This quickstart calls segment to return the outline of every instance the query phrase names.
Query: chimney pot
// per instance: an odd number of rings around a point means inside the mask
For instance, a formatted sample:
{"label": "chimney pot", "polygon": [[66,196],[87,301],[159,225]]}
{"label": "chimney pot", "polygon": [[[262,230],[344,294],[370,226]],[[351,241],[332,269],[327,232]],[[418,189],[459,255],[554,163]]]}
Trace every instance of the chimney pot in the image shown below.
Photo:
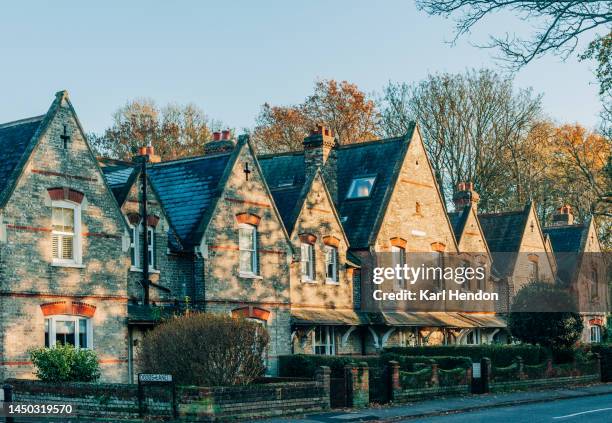
{"label": "chimney pot", "polygon": [[574,224],[574,216],[572,212],[572,207],[569,205],[564,205],[557,209],[557,213],[553,216],[553,220],[552,224],[556,226],[570,225]]}
{"label": "chimney pot", "polygon": [[147,147],[145,146],[141,146],[143,147],[139,147],[138,151],[138,155],[139,155],[143,156],[147,154]]}
{"label": "chimney pot", "polygon": [[220,131],[216,131],[214,132],[213,133],[213,141],[217,141],[221,140],[221,133]]}
{"label": "chimney pot", "polygon": [[221,133],[221,139],[224,140],[229,140],[230,138],[230,130],[223,130]]}
{"label": "chimney pot", "polygon": [[459,182],[457,185],[457,192],[454,194],[453,199],[455,206],[455,210],[458,211],[467,205],[471,205],[476,206],[479,201],[479,197],[478,193],[474,190],[474,186],[473,182]]}

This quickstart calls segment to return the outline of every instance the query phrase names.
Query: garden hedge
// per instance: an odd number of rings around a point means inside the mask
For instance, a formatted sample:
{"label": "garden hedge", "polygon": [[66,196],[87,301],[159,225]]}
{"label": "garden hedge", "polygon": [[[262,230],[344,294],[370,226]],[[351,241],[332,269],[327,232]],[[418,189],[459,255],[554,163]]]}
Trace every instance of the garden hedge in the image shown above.
{"label": "garden hedge", "polygon": [[526,364],[536,365],[542,362],[550,356],[546,348],[540,346],[528,345],[503,345],[491,344],[489,345],[460,345],[438,346],[393,347],[384,349],[384,352],[397,354],[405,356],[435,356],[458,357],[469,357],[475,362],[484,357],[489,357],[494,365],[499,366],[507,366],[511,365],[517,356],[521,356]]}

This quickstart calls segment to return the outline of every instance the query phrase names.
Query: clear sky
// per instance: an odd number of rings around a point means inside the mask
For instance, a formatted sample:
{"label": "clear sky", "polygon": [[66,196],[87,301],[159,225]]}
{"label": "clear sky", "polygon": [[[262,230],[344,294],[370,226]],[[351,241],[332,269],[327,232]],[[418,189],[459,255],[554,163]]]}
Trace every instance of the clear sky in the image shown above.
{"label": "clear sky", "polygon": [[[68,89],[86,131],[101,131],[111,123],[111,113],[131,99],[148,96],[161,105],[170,102],[198,104],[211,118],[220,120],[234,128],[251,127],[262,103],[290,104],[302,101],[311,92],[315,78],[332,78],[353,82],[366,92],[379,91],[388,80],[411,82],[420,80],[429,72],[459,72],[471,67],[500,66],[493,58],[494,52],[473,47],[470,42],[483,41],[488,32],[505,27],[524,29],[520,23],[506,16],[498,17],[478,27],[471,38],[462,39],[455,47],[446,43],[453,38],[453,22],[417,11],[413,1],[313,0],[298,2],[270,0],[248,1],[95,1],[15,1],[3,4],[0,13],[0,123],[46,112],[56,90]],[[544,111],[558,122],[577,122],[594,127],[600,106],[592,72],[593,64],[550,56],[531,64],[517,74],[516,84],[544,94]]]}

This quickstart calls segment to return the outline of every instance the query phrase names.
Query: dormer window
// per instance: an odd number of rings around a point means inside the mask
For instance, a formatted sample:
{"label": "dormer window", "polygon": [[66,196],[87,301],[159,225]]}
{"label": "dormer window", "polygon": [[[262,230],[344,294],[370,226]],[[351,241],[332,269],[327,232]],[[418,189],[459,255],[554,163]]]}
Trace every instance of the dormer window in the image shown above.
{"label": "dormer window", "polygon": [[376,176],[367,176],[363,177],[358,177],[353,179],[347,194],[347,199],[351,199],[366,198],[370,196],[372,191]]}

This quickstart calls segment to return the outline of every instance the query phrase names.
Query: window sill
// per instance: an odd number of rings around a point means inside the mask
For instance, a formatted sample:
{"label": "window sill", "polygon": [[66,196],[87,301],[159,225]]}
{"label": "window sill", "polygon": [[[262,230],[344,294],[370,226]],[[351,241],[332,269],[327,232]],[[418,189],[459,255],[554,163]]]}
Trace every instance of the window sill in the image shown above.
{"label": "window sill", "polygon": [[341,284],[337,281],[332,280],[330,279],[326,279],[325,284],[332,285],[339,285]]}
{"label": "window sill", "polygon": [[252,273],[248,273],[240,272],[239,275],[239,277],[243,278],[252,279],[263,279],[263,277],[261,275],[257,275]]}
{"label": "window sill", "polygon": [[303,278],[301,280],[302,283],[311,284],[317,284],[317,281],[313,279],[309,279]]}
{"label": "window sill", "polygon": [[58,267],[77,268],[85,268],[85,265],[81,264],[66,262],[52,262],[51,265],[53,267]]}
{"label": "window sill", "polygon": [[[137,272],[142,273],[143,270],[141,268],[133,267],[133,266],[129,268],[130,272]],[[160,274],[160,270],[154,269],[149,269],[149,274]]]}

